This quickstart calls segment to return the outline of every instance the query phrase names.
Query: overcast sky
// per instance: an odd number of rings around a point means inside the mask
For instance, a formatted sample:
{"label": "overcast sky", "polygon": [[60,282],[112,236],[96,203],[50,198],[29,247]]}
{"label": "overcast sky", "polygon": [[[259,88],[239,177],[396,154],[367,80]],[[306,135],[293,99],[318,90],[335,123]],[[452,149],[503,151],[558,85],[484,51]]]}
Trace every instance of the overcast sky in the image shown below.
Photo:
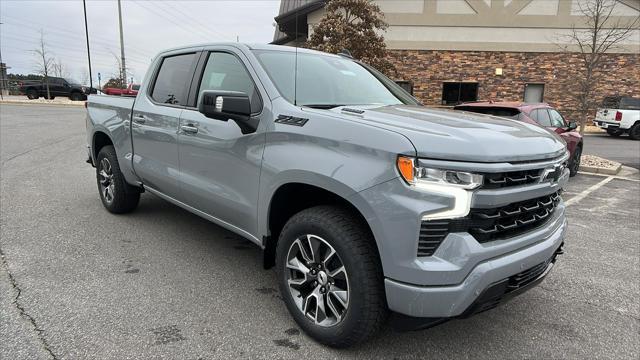
{"label": "overcast sky", "polygon": [[[280,0],[266,0],[252,1],[246,0],[172,1],[122,0],[122,8],[126,65],[136,82],[141,81],[153,56],[161,50],[172,47],[205,42],[236,41],[237,35],[241,42],[256,43],[267,43],[272,40],[274,31],[273,20],[279,9]],[[70,77],[81,81],[87,77],[87,58],[82,0],[47,1],[0,0],[0,48],[3,61],[10,67],[9,73],[34,73],[37,67],[36,58],[32,50],[38,47],[42,28],[47,50],[64,65]],[[87,1],[87,11],[94,83],[97,82],[97,72],[101,73],[102,83],[117,73],[117,62],[112,54],[120,55],[117,4],[115,0]]]}

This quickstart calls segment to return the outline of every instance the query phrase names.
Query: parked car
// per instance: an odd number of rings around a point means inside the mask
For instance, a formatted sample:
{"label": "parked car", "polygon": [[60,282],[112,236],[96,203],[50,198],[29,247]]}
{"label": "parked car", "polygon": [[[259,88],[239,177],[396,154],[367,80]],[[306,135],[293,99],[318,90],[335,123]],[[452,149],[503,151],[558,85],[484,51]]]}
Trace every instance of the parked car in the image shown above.
{"label": "parked car", "polygon": [[545,103],[496,102],[481,102],[465,103],[454,107],[454,109],[510,118],[533,124],[537,124],[546,128],[560,135],[565,141],[570,154],[569,168],[571,176],[575,176],[579,169],[584,139],[576,129],[578,124],[566,120],[557,110]]}
{"label": "parked car", "polygon": [[636,140],[640,140],[640,99],[636,98],[620,96],[612,96],[605,98],[601,106],[598,110],[594,122],[595,125],[605,130],[610,136],[619,136],[628,133],[630,138]]}
{"label": "parked car", "polygon": [[[68,97],[70,100],[77,101],[86,100],[87,95],[91,93],[96,93],[96,89],[91,89],[82,85],[77,81],[68,78],[52,77],[48,77],[50,99],[53,99],[58,96]],[[25,94],[30,99],[37,99],[41,97],[47,98],[47,87],[44,81],[29,81],[20,84],[19,89],[20,93]]]}
{"label": "parked car", "polygon": [[142,191],[149,192],[242,236],[262,247],[265,268],[275,267],[282,299],[298,325],[314,339],[334,347],[346,347],[370,337],[382,326],[390,310],[393,325],[402,329],[418,329],[485,311],[541,282],[549,272],[562,250],[567,225],[561,192],[569,177],[568,152],[563,141],[540,126],[493,117],[424,107],[398,85],[369,66],[347,57],[285,46],[230,44],[177,48],[157,55],[136,97],[89,96],[87,122],[88,162],[95,166],[100,199],[107,210],[116,214],[134,211]]}
{"label": "parked car", "polygon": [[114,88],[107,88],[103,89],[103,92],[108,95],[132,96],[138,95],[137,94],[140,87],[140,84],[138,84],[130,83],[127,87],[126,89]]}

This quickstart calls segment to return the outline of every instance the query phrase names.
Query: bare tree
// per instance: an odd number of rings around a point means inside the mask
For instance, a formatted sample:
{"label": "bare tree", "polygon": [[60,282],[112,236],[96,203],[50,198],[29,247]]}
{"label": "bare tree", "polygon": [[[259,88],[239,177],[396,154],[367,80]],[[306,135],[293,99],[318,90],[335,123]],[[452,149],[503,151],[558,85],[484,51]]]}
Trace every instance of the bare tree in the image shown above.
{"label": "bare tree", "polygon": [[117,65],[117,72],[112,73],[112,79],[115,78],[119,78],[119,84],[121,84],[118,88],[122,88],[126,82],[126,78],[129,68],[123,68],[122,65],[122,61],[120,56],[119,56],[114,52],[109,49],[108,50],[114,58]]}
{"label": "bare tree", "polygon": [[89,76],[88,69],[84,68],[83,67],[81,74],[81,79],[80,77],[81,84],[86,85],[90,84],[89,83]]}
{"label": "bare tree", "polygon": [[583,71],[582,76],[576,79],[576,84],[579,90],[575,97],[578,104],[578,109],[581,115],[580,122],[580,133],[583,133],[589,114],[596,109],[593,97],[596,85],[603,71],[603,65],[606,53],[620,50],[622,43],[634,34],[640,23],[640,17],[627,20],[622,20],[613,14],[617,0],[587,0],[585,1],[577,1],[580,13],[585,21],[582,27],[574,25],[570,34],[566,36],[564,43],[569,45],[563,45],[565,51],[570,51],[569,47],[577,48],[583,63]]}
{"label": "bare tree", "polygon": [[37,73],[43,76],[47,92],[47,99],[51,99],[50,91],[49,86],[49,75],[52,71],[55,61],[49,54],[44,39],[44,34],[43,30],[40,30],[40,44],[39,48],[33,50],[37,58],[38,64],[36,70]]}
{"label": "bare tree", "polygon": [[59,58],[58,59],[53,61],[52,66],[52,72],[55,77],[62,77],[60,78],[68,77],[69,74],[66,68]]}

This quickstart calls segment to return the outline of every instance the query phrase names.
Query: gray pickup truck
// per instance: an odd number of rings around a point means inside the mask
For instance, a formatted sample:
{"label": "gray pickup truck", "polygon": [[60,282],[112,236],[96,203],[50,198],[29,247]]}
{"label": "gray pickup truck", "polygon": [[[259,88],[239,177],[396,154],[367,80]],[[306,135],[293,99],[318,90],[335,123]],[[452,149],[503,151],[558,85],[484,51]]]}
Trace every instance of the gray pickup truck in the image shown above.
{"label": "gray pickup truck", "polygon": [[154,60],[136,98],[89,96],[87,121],[88,161],[96,167],[97,184],[103,205],[110,212],[123,213],[135,210],[142,192],[151,193],[246,238],[263,249],[265,268],[275,267],[283,301],[298,325],[313,338],[332,347],[345,347],[367,339],[388,320],[398,329],[420,329],[454,318],[463,318],[492,308],[542,281],[561,252],[567,225],[561,191],[569,176],[564,141],[541,127],[512,120],[476,114],[423,107],[414,98],[376,70],[349,57],[286,47],[233,43],[180,48],[162,52]]}

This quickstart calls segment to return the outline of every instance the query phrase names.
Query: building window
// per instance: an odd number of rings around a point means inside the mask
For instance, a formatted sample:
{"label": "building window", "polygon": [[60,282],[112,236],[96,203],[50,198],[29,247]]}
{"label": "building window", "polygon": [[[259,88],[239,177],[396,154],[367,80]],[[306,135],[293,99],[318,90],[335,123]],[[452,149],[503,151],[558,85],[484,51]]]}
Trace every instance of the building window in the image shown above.
{"label": "building window", "polygon": [[397,80],[399,81],[396,81],[397,84],[410,94],[413,95],[413,85],[411,81]]}
{"label": "building window", "polygon": [[543,102],[544,88],[544,84],[534,83],[526,83],[524,91],[524,103],[539,103]]}
{"label": "building window", "polygon": [[478,89],[478,83],[466,82],[443,82],[442,101],[442,105],[454,105],[462,103],[467,102],[477,101]]}

